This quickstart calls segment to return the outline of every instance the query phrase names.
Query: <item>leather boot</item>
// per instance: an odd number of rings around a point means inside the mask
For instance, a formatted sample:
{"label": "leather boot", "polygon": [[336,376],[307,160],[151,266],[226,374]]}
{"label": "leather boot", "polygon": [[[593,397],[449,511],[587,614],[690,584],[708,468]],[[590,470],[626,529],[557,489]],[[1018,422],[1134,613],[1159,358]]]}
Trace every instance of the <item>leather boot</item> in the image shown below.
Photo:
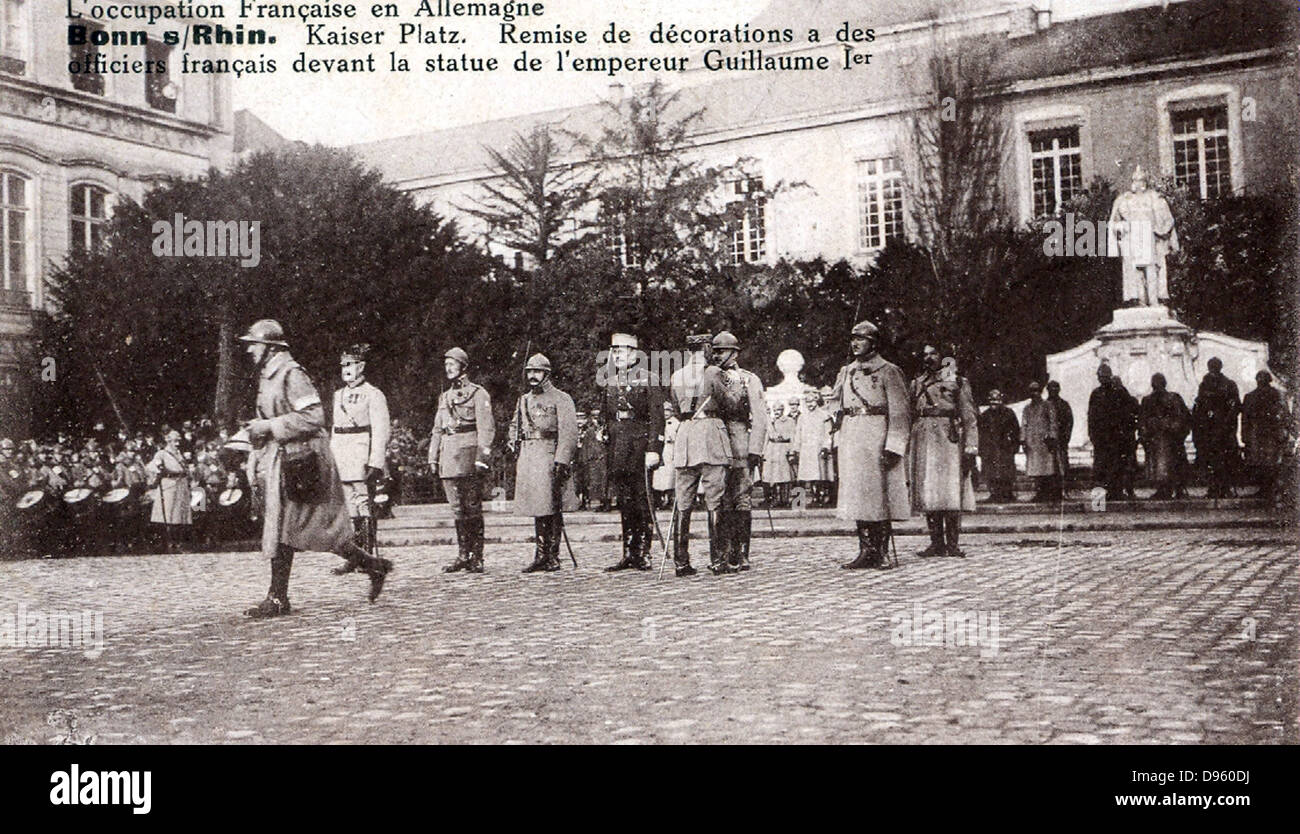
{"label": "leather boot", "polygon": [[544,570],[548,560],[550,544],[550,516],[540,516],[534,518],[535,539],[535,550],[533,562],[521,570],[522,573],[531,573]]}
{"label": "leather boot", "polygon": [[856,523],[859,551],[857,557],[851,562],[841,565],[843,569],[857,570],[872,567],[876,556],[870,534],[871,527],[869,522],[860,521]]}
{"label": "leather boot", "polygon": [[563,534],[563,520],[561,515],[557,513],[550,517],[549,526],[548,545],[546,555],[546,562],[544,570],[550,572],[561,570],[560,551]]}
{"label": "leather boot", "polygon": [[370,590],[368,596],[369,601],[373,603],[379,597],[386,579],[393,569],[393,563],[389,560],[376,557],[362,550],[354,542],[349,542],[344,546],[342,555],[350,561],[355,561],[370,579]]}
{"label": "leather boot", "polygon": [[606,568],[606,572],[615,572],[635,568],[636,562],[634,546],[636,542],[636,522],[626,506],[619,505],[622,548],[622,554],[619,562]]}
{"label": "leather boot", "polygon": [[716,575],[721,575],[736,572],[730,563],[731,511],[720,510],[715,513],[709,513],[710,571]]}
{"label": "leather boot", "polygon": [[966,558],[966,553],[958,547],[961,518],[959,512],[949,512],[944,515],[944,524],[946,536],[946,555],[951,557]]}
{"label": "leather boot", "polygon": [[691,509],[678,512],[677,525],[673,532],[673,541],[675,572],[678,577],[695,575],[697,571],[690,565],[689,552]]}
{"label": "leather boot", "polygon": [[[365,543],[367,530],[366,517],[353,517],[351,520],[354,531],[354,537],[358,545],[364,549],[368,549]],[[345,575],[356,571],[359,563],[349,560],[342,565],[332,569],[331,574],[338,576]]]}
{"label": "leather boot", "polygon": [[918,556],[924,558],[938,557],[946,555],[944,524],[942,514],[938,513],[926,513],[926,521],[931,541],[930,546],[918,552]]}
{"label": "leather boot", "polygon": [[464,570],[469,566],[469,546],[470,536],[466,520],[456,519],[455,525],[458,549],[458,558],[443,569],[445,573],[452,573]]}
{"label": "leather boot", "polygon": [[734,511],[732,551],[733,563],[741,572],[750,570],[750,543],[752,527],[752,512],[746,511]]}
{"label": "leather boot", "polygon": [[878,554],[876,568],[885,570],[897,567],[897,562],[892,557],[890,550],[892,535],[892,526],[890,521],[873,523],[875,530],[874,538]]}
{"label": "leather boot", "polygon": [[468,572],[481,574],[485,572],[483,555],[484,547],[484,520],[481,515],[466,521],[468,531],[470,535],[470,541],[468,557],[468,563],[464,569]]}
{"label": "leather boot", "polygon": [[257,605],[245,611],[246,616],[256,619],[270,618],[289,614],[291,609],[288,597],[288,586],[294,550],[282,545],[277,549],[277,555],[271,559],[271,577],[270,586],[266,598]]}
{"label": "leather boot", "polygon": [[646,511],[640,519],[641,530],[637,554],[636,569],[646,571],[651,570],[653,561],[652,552],[654,544],[654,520]]}

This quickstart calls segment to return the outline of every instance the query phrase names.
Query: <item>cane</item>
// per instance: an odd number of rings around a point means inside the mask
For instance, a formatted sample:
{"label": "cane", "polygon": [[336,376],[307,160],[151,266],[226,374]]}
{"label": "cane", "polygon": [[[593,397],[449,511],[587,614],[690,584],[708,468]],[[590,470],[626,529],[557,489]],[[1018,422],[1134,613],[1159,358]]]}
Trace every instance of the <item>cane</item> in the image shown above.
{"label": "cane", "polygon": [[[659,568],[657,579],[662,579],[663,570],[669,557],[669,545],[660,532],[660,537],[663,544],[664,551]],[[670,524],[670,529],[669,534],[670,538],[675,539],[677,527],[679,522],[679,514],[675,499],[674,501],[672,518]],[[658,529],[657,520],[656,518],[656,529]]]}

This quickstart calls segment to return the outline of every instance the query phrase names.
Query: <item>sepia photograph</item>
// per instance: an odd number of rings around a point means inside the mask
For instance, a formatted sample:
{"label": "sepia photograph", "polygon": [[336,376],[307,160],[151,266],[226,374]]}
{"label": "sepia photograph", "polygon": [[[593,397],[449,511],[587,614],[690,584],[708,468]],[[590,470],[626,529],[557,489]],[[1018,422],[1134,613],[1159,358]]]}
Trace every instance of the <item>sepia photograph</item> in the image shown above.
{"label": "sepia photograph", "polygon": [[[0,0],[0,740],[7,750],[42,748],[335,745],[847,745],[1261,747],[1300,743],[1300,320],[1300,11],[1293,0],[648,0],[257,2],[244,0]],[[1116,776],[1090,803],[1249,807],[1252,775],[1231,762],[1151,775],[1115,755]],[[39,773],[44,806],[117,804],[150,814],[149,783],[65,758],[62,771]]]}

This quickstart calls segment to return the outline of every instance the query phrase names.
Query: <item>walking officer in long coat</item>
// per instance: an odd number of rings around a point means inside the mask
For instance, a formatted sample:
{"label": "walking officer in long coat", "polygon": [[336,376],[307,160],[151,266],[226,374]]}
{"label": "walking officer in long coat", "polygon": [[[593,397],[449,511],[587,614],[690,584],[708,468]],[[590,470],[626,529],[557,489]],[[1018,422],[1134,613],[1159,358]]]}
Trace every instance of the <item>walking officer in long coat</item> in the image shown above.
{"label": "walking officer in long coat", "polygon": [[719,414],[726,428],[730,454],[715,532],[719,546],[711,549],[717,553],[710,568],[715,574],[750,570],[753,475],[762,462],[768,429],[764,389],[757,375],[739,366],[737,360],[741,344],[733,334],[723,330],[711,340],[711,352],[717,379],[713,382],[706,373],[706,387],[718,393]]}
{"label": "walking officer in long coat", "polygon": [[356,544],[345,505],[343,490],[329,444],[324,410],[319,394],[307,374],[290,354],[279,322],[261,319],[239,338],[256,367],[258,382],[257,417],[245,426],[253,449],[248,464],[251,482],[256,483],[263,502],[262,554],[271,562],[271,583],[266,599],[245,613],[252,618],[268,618],[290,613],[288,585],[295,550],[334,552],[362,569],[370,577],[370,602],[378,597],[393,563],[365,552]]}
{"label": "walking officer in long coat", "polygon": [[514,507],[516,514],[534,517],[536,545],[534,561],[523,569],[524,573],[558,571],[561,566],[559,557],[564,511],[576,509],[577,499],[571,475],[577,450],[578,431],[575,406],[571,396],[556,388],[551,380],[552,367],[548,358],[540,353],[529,358],[524,369],[528,390],[518,400],[509,426],[507,446],[517,456]]}
{"label": "walking officer in long coat", "polygon": [[359,344],[352,346],[342,353],[340,363],[344,387],[334,392],[331,449],[338,467],[350,516],[359,542],[364,550],[375,553],[377,534],[377,522],[373,496],[386,467],[386,452],[391,434],[391,424],[385,394],[365,379],[365,371],[369,345]]}
{"label": "walking officer in long coat", "polygon": [[853,326],[849,340],[854,360],[841,368],[826,403],[838,439],[839,461],[839,487],[837,515],[856,522],[859,545],[858,557],[841,567],[848,569],[885,568],[892,566],[887,554],[892,535],[892,521],[904,521],[912,515],[904,461],[907,452],[910,423],[907,387],[902,370],[879,355],[879,328],[865,320]]}
{"label": "walking officer in long coat", "polygon": [[619,332],[611,335],[608,365],[602,369],[598,382],[601,386],[601,412],[608,430],[608,476],[619,508],[621,528],[622,554],[620,561],[605,569],[610,572],[632,569],[646,570],[650,568],[649,556],[653,543],[653,521],[647,488],[648,472],[661,464],[664,416],[662,386],[643,360],[645,355],[637,352],[638,342],[634,335]]}
{"label": "walking officer in long coat", "polygon": [[444,371],[451,385],[439,398],[428,454],[429,467],[439,477],[454,515],[458,547],[458,558],[443,569],[446,573],[465,571],[482,574],[484,531],[482,503],[483,478],[489,469],[488,462],[495,433],[490,398],[486,389],[468,380],[469,356],[462,348],[454,347],[444,354]]}
{"label": "walking officer in long coat", "polygon": [[965,557],[958,545],[962,511],[975,511],[975,498],[971,475],[978,450],[978,418],[969,383],[957,373],[955,361],[945,366],[945,358],[935,345],[925,345],[923,352],[924,372],[911,382],[911,396],[913,419],[910,445],[912,498],[915,509],[925,514],[932,544],[917,555],[924,557],[946,556]]}

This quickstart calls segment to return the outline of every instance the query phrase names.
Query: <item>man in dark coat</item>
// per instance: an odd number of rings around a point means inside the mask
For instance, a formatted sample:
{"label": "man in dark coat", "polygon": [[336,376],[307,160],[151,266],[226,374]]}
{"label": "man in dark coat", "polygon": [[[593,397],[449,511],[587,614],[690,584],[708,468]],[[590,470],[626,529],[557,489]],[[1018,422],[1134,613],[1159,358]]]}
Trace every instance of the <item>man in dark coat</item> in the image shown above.
{"label": "man in dark coat", "polygon": [[1087,426],[1089,438],[1093,446],[1094,479],[1105,487],[1107,500],[1117,500],[1123,496],[1124,486],[1128,480],[1127,468],[1134,448],[1137,413],[1137,404],[1108,365],[1102,363],[1097,372],[1099,385],[1090,396],[1087,415]]}
{"label": "man in dark coat", "polygon": [[583,502],[593,510],[608,511],[609,507],[607,475],[607,433],[598,411],[588,415],[581,434],[579,455],[581,462],[583,493]]}
{"label": "man in dark coat", "polygon": [[1280,391],[1271,385],[1272,376],[1266,369],[1256,373],[1257,388],[1247,393],[1241,405],[1242,435],[1245,447],[1246,464],[1259,487],[1259,498],[1272,499],[1280,459],[1288,438],[1288,427],[1291,419]]}
{"label": "man in dark coat", "polygon": [[1213,356],[1207,363],[1208,372],[1201,381],[1193,410],[1193,434],[1198,462],[1206,467],[1210,486],[1208,496],[1213,499],[1231,495],[1233,474],[1240,461],[1237,439],[1238,416],[1241,406],[1237,384],[1222,374],[1222,361]]}
{"label": "man in dark coat", "polygon": [[1054,380],[1047,382],[1046,390],[1048,394],[1047,401],[1055,411],[1059,433],[1057,440],[1057,453],[1059,464],[1059,473],[1048,494],[1049,500],[1060,500],[1063,496],[1069,469],[1069,444],[1074,425],[1074,417],[1070,403],[1060,396],[1060,383]]}
{"label": "man in dark coat", "polygon": [[325,413],[319,394],[307,374],[290,355],[280,324],[272,319],[256,321],[240,339],[256,367],[258,380],[257,417],[245,426],[253,449],[250,468],[263,496],[262,552],[271,562],[271,583],[266,599],[245,613],[252,618],[266,618],[289,614],[288,584],[295,550],[333,551],[362,569],[371,579],[370,601],[376,600],[393,565],[388,559],[378,559],[357,547],[339,476],[329,446]]}
{"label": "man in dark coat", "polygon": [[1151,378],[1152,392],[1142,400],[1139,415],[1139,436],[1144,447],[1148,480],[1157,486],[1153,499],[1170,499],[1180,492],[1183,474],[1181,464],[1183,457],[1180,453],[1191,425],[1191,416],[1180,394],[1168,391],[1165,377],[1158,373]]}
{"label": "man in dark coat", "polygon": [[981,473],[990,493],[990,500],[994,503],[1011,503],[1015,502],[1014,481],[1016,476],[1015,457],[1020,441],[1020,425],[1015,413],[1005,405],[1002,393],[994,388],[989,394],[989,407],[979,416],[979,430]]}
{"label": "man in dark coat", "polygon": [[601,412],[609,433],[608,474],[619,508],[621,526],[622,555],[620,561],[608,568],[611,572],[632,569],[648,570],[654,530],[647,488],[647,473],[661,464],[664,417],[663,403],[665,396],[657,376],[651,373],[645,354],[637,351],[638,343],[634,335],[616,332],[611,336],[610,360],[597,377],[601,390]]}

